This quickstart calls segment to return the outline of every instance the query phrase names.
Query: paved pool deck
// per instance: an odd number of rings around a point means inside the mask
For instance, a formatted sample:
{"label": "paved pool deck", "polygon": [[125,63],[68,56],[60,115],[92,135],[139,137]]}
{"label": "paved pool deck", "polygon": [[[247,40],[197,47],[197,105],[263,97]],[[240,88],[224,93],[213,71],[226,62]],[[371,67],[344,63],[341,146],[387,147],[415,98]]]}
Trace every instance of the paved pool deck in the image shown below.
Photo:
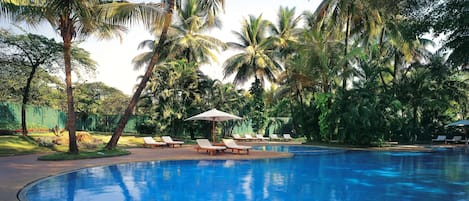
{"label": "paved pool deck", "polygon": [[0,201],[13,201],[18,200],[17,195],[20,190],[28,184],[42,178],[70,171],[84,168],[131,162],[151,161],[162,160],[224,160],[228,159],[235,160],[247,160],[264,159],[285,158],[293,156],[288,153],[271,152],[251,150],[249,155],[244,154],[233,154],[230,150],[223,154],[217,154],[212,156],[203,151],[197,152],[193,145],[185,145],[180,148],[134,148],[128,149],[131,153],[130,155],[114,157],[94,159],[75,160],[63,161],[40,161],[36,159],[43,154],[38,154],[14,156],[0,157]]}

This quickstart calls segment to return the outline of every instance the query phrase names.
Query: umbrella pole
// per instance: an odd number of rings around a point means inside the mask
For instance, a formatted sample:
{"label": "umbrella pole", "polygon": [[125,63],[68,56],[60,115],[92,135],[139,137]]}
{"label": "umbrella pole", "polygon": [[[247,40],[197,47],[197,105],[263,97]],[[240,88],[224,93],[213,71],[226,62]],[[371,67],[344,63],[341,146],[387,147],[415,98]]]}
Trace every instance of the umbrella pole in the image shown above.
{"label": "umbrella pole", "polygon": [[467,130],[466,126],[462,127],[464,128],[465,142],[466,147],[468,145],[468,141]]}
{"label": "umbrella pole", "polygon": [[212,142],[215,143],[215,137],[216,139],[215,134],[215,121],[212,121],[212,130],[211,128],[212,136]]}

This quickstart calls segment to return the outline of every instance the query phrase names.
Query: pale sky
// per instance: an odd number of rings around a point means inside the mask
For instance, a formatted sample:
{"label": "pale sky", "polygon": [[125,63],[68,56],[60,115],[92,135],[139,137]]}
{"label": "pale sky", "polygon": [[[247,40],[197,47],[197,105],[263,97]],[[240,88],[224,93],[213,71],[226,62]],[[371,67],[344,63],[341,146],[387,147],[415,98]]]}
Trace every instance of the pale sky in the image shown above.
{"label": "pale sky", "polygon": [[[142,41],[155,38],[141,27],[131,27],[127,33],[122,36],[123,40],[121,42],[117,39],[113,40],[97,40],[93,38],[89,38],[79,46],[90,52],[92,59],[98,62],[98,70],[95,78],[89,78],[87,82],[100,81],[112,87],[119,89],[128,95],[132,95],[134,86],[139,83],[137,80],[138,76],[142,75],[144,71],[134,71],[131,61],[141,51],[137,50],[138,44]],[[209,34],[225,42],[237,42],[231,31],[240,31],[241,22],[250,15],[258,16],[262,14],[263,18],[275,22],[277,10],[280,6],[289,7],[296,7],[297,16],[305,10],[314,11],[317,6],[321,3],[321,0],[225,0],[225,14],[221,16],[223,24],[222,30],[212,30]],[[213,79],[218,79],[224,82],[230,82],[233,80],[222,80],[223,78],[221,66],[225,59],[229,57],[234,52],[230,51],[226,51],[219,56],[219,63],[202,66],[201,70]],[[44,35],[48,37],[54,37],[60,41],[57,34],[53,33],[51,28],[47,24],[47,27],[37,29],[27,28],[30,32]],[[9,26],[2,20],[0,25],[3,29]],[[72,81],[77,82],[77,78],[73,76]],[[83,80],[78,81],[83,83]]]}

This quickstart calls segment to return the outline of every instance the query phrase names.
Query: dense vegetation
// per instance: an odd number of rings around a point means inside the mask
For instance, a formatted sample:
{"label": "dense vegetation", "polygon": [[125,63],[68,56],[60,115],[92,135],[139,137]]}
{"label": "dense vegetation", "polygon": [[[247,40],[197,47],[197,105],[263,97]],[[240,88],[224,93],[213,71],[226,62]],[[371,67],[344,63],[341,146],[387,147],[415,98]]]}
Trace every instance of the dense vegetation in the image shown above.
{"label": "dense vegetation", "polygon": [[[130,113],[145,117],[139,129],[151,133],[192,136],[209,131],[199,123],[183,122],[185,118],[211,108],[215,108],[240,115],[251,121],[255,132],[261,132],[270,123],[267,117],[291,117],[290,129],[295,136],[304,136],[309,141],[327,142],[337,140],[345,144],[368,145],[392,140],[408,143],[427,141],[436,133],[442,132],[444,125],[454,120],[466,118],[469,114],[468,69],[467,3],[461,0],[446,0],[434,3],[423,0],[378,1],[364,0],[324,0],[316,10],[297,14],[294,8],[279,7],[277,20],[270,21],[259,16],[246,16],[240,30],[233,30],[239,41],[221,41],[205,33],[221,22],[215,15],[222,9],[223,1],[211,0],[187,0],[183,1],[171,1],[164,14],[154,14],[159,18],[149,28],[160,31],[155,35],[156,41],[143,41],[139,47],[150,50],[135,57],[134,64],[147,70],[133,97],[129,99],[114,91],[110,96],[109,102],[101,101],[102,97],[92,92],[93,88],[109,89],[100,84],[91,84],[87,87],[75,89],[77,104],[85,103],[74,107],[82,114],[108,114],[125,113],[107,148],[114,148]],[[235,76],[233,84],[224,84],[217,80],[210,79],[199,70],[200,65],[216,61],[215,54],[227,48],[234,48],[239,51],[223,63],[225,77]],[[26,79],[25,73],[2,67],[0,76],[4,77],[12,87],[0,87],[1,98],[11,101],[18,101],[22,91]],[[54,93],[40,91],[39,86],[51,89],[39,82],[33,82],[32,96],[52,99]],[[31,97],[32,103],[62,107],[63,102],[42,101]],[[252,80],[249,91],[240,90],[238,86]],[[235,122],[227,122],[222,125],[226,135]],[[49,79],[47,73],[39,76],[39,80]],[[7,1],[1,1],[0,7],[8,7]],[[118,102],[122,99],[128,99],[129,104],[125,110],[126,101]],[[105,22],[120,22],[118,19]]]}

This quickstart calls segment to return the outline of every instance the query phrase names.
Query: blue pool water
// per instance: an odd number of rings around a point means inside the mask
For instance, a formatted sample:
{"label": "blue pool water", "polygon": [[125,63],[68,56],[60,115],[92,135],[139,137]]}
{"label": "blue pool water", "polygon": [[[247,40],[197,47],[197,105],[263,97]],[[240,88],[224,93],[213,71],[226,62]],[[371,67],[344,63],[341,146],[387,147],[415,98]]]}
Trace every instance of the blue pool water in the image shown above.
{"label": "blue pool water", "polygon": [[28,200],[35,201],[54,200],[83,201],[129,201],[134,200],[157,201],[190,201],[194,200],[209,201],[235,201],[265,200],[280,201],[284,200],[295,201],[378,201],[469,201],[469,154],[467,150],[461,149],[454,150],[450,149],[439,150],[432,152],[392,152],[350,151],[299,146],[286,147],[257,147],[264,150],[287,151],[294,153],[294,158],[245,161],[221,160],[158,161],[122,164],[84,169],[69,173],[51,177],[37,182],[27,187],[22,195]]}

